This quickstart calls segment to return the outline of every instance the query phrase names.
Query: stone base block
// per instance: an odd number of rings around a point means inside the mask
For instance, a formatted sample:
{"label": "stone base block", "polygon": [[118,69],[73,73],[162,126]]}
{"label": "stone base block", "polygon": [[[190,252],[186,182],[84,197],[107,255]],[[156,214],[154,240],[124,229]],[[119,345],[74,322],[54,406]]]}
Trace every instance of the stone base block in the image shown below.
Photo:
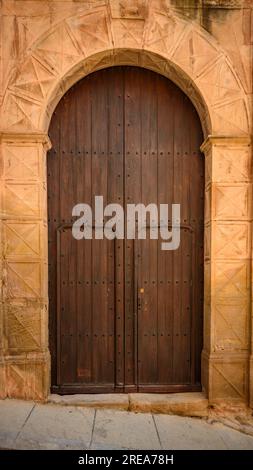
{"label": "stone base block", "polygon": [[6,380],[5,365],[3,359],[0,359],[0,399],[2,399],[6,398],[7,395],[6,390]]}
{"label": "stone base block", "polygon": [[206,417],[208,414],[208,401],[203,393],[183,393],[167,394],[132,393],[128,394],[92,394],[68,395],[62,396],[55,394],[49,396],[49,403],[71,406],[76,406],[111,409],[126,410],[134,412],[169,414],[173,414],[185,416],[191,416]]}
{"label": "stone base block", "polygon": [[59,405],[76,406],[88,407],[99,408],[116,409],[123,410],[128,410],[129,406],[129,400],[127,394],[86,394],[66,395],[60,396],[62,395],[53,394],[49,396],[48,402]]}
{"label": "stone base block", "polygon": [[252,409],[253,407],[253,354],[250,359],[249,368],[249,401],[249,405]]}
{"label": "stone base block", "polygon": [[129,395],[129,407],[130,411],[141,412],[148,412],[164,414],[174,414],[184,416],[191,416],[206,417],[208,414],[208,401],[203,393],[186,393],[164,394],[150,394],[134,393]]}
{"label": "stone base block", "polygon": [[49,391],[50,358],[49,353],[40,353],[38,354],[33,354],[25,356],[8,356],[5,358],[6,368],[6,393],[9,398],[18,398],[30,400],[43,401],[47,398]]}
{"label": "stone base block", "polygon": [[248,355],[243,353],[231,354],[214,353],[210,354],[203,352],[202,355],[202,371],[203,389],[207,392],[210,405],[219,403],[244,404],[244,405],[248,403]]}

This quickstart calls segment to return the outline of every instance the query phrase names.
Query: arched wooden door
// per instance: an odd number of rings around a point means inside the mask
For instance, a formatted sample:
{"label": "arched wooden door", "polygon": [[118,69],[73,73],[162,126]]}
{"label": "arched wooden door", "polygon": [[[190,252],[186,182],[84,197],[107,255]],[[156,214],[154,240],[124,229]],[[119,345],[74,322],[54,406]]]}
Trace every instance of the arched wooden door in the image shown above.
{"label": "arched wooden door", "polygon": [[[110,68],[91,74],[72,87],[62,99],[53,115],[49,133],[53,146],[48,155],[49,290],[50,320],[50,346],[52,358],[52,390],[58,393],[82,393],[122,391],[170,392],[200,390],[200,358],[202,342],[203,276],[203,220],[204,162],[199,149],[203,139],[199,118],[190,100],[168,79],[145,69],[124,66]],[[118,203],[124,206],[128,203],[181,204],[181,243],[177,251],[161,251],[161,240],[100,240],[96,239],[76,241],[71,235],[72,207],[78,203],[88,203],[94,207],[94,195],[103,195],[105,204]]]}

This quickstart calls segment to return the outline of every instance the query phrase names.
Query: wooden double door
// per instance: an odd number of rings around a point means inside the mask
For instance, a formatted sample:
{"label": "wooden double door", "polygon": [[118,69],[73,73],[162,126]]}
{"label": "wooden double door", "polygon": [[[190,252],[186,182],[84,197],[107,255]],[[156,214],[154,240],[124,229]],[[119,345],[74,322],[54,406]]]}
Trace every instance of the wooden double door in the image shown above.
{"label": "wooden double door", "polygon": [[[49,297],[50,319],[50,346],[52,361],[52,390],[58,393],[97,393],[133,391],[158,392],[191,391],[200,389],[200,358],[202,342],[203,276],[203,218],[204,162],[199,150],[202,140],[202,131],[197,113],[189,99],[168,79],[145,69],[124,66],[105,69],[91,74],[72,87],[60,101],[53,115],[49,132],[52,144],[48,157]],[[104,204],[118,203],[125,209],[127,204],[150,203],[171,205],[175,203],[181,204],[181,239],[179,248],[174,251],[161,251],[161,240],[150,239],[148,227],[146,240],[98,239],[76,240],[72,235],[72,208],[79,203],[88,203],[94,209],[94,196],[103,196]]]}

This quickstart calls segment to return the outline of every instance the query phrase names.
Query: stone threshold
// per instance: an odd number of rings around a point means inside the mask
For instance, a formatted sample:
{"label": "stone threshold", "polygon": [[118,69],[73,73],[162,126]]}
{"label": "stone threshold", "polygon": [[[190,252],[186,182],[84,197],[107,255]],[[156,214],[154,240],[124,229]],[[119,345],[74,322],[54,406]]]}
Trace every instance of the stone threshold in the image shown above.
{"label": "stone threshold", "polygon": [[162,394],[142,393],[118,394],[87,394],[63,395],[51,394],[48,398],[48,403],[67,406],[76,406],[96,408],[104,408],[147,413],[171,414],[184,416],[199,417],[208,417],[208,401],[204,394],[200,392],[190,392],[188,393]]}

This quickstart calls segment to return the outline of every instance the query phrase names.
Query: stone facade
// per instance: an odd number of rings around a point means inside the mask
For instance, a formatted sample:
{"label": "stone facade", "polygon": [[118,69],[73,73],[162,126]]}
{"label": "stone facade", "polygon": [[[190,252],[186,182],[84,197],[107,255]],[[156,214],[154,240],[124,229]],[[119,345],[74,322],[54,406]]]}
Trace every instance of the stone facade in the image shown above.
{"label": "stone facade", "polygon": [[50,143],[47,133],[51,116],[59,100],[72,85],[90,72],[114,65],[134,65],[154,70],[171,79],[189,96],[199,113],[205,137],[202,149],[206,158],[205,203],[205,268],[204,347],[202,355],[202,385],[211,403],[222,401],[253,404],[252,309],[252,235],[252,65],[253,43],[253,5],[251,0],[178,0],[1,0],[1,61],[0,94],[1,116],[0,125],[1,233],[0,388],[0,396],[27,398],[42,400],[48,396],[50,381],[50,357],[48,349],[47,238],[47,218],[46,153]]}

